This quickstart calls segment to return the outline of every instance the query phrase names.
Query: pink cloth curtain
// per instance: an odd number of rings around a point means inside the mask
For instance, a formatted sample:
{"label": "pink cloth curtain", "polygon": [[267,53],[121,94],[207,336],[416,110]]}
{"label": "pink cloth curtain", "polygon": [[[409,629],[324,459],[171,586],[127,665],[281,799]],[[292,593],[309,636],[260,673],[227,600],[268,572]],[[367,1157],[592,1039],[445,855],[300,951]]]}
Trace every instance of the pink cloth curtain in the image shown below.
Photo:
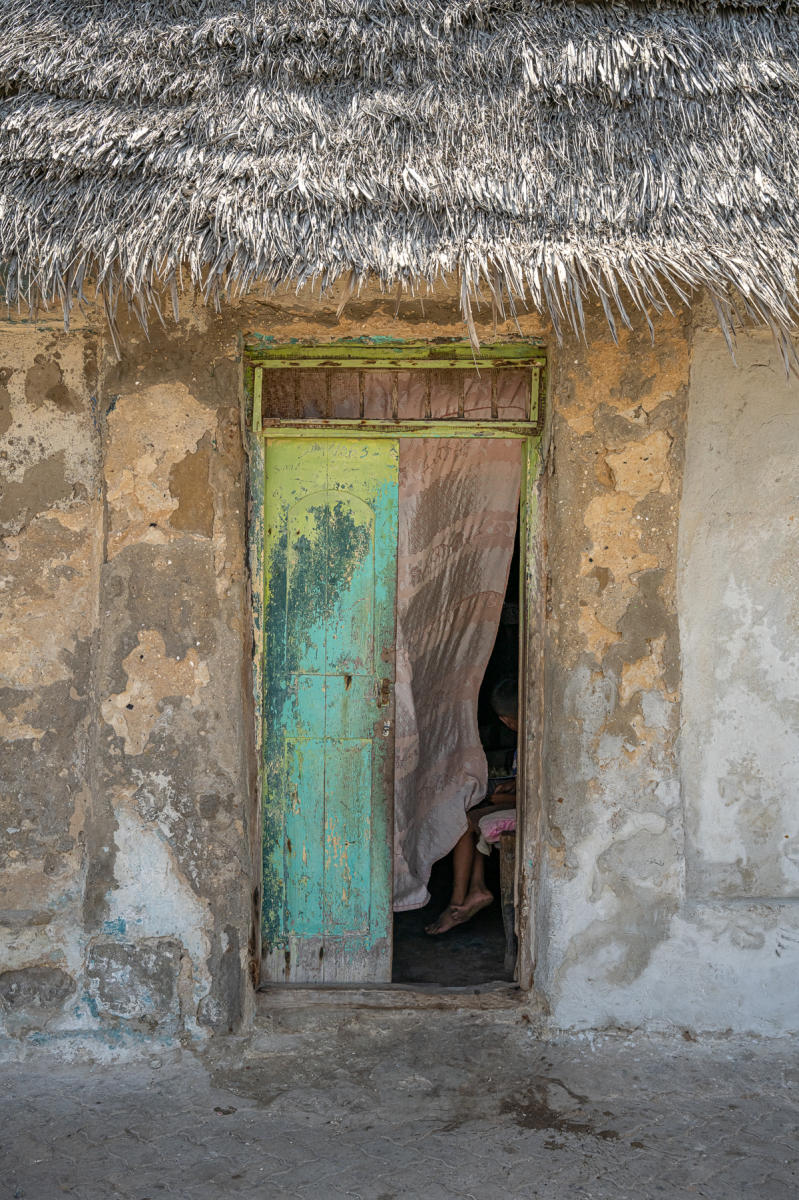
{"label": "pink cloth curtain", "polygon": [[448,853],[467,828],[466,811],[486,795],[487,763],[479,738],[477,719],[478,694],[497,633],[513,551],[518,512],[521,469],[521,444],[508,439],[403,439],[400,444],[397,624],[394,909],[421,908],[429,899],[427,885],[433,863]]}

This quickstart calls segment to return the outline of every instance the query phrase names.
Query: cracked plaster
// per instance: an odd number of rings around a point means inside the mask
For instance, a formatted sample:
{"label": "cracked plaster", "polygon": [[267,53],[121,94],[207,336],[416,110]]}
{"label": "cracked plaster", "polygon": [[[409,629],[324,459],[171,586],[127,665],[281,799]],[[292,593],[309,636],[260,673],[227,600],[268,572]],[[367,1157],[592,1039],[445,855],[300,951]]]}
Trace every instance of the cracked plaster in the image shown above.
{"label": "cracked plaster", "polygon": [[202,703],[202,689],[208,685],[210,678],[207,662],[202,662],[194,649],[190,649],[183,658],[167,656],[163,636],[156,630],[141,630],[138,636],[138,644],[122,663],[127,676],[127,685],[124,691],[111,696],[100,705],[103,718],[124,741],[125,754],[141,755],[160,716],[160,702],[168,698],[186,697],[195,709]]}
{"label": "cracked plaster", "polygon": [[[369,294],[352,302],[340,316],[304,295],[243,304],[234,312],[194,314],[175,331],[126,332],[119,364],[88,326],[68,336],[34,329],[13,330],[0,352],[0,473],[14,488],[0,581],[7,640],[0,699],[6,753],[19,753],[14,811],[4,792],[10,854],[0,878],[1,930],[10,968],[62,970],[80,986],[76,1007],[29,1014],[20,1029],[99,1029],[98,991],[88,987],[87,960],[141,964],[142,980],[155,971],[153,953],[176,972],[151,1014],[174,1030],[231,1029],[246,1015],[255,832],[247,668],[251,636],[245,593],[245,518],[236,339],[239,330],[269,328],[276,340],[389,332],[401,337],[461,336],[453,298],[401,303]],[[780,602],[760,614],[746,576],[720,598],[736,629],[725,659],[695,614],[686,625],[686,557],[682,561],[683,660],[678,639],[676,549],[689,370],[694,407],[702,379],[736,379],[718,334],[704,332],[698,312],[693,333],[684,318],[663,317],[653,346],[644,327],[622,332],[616,349],[598,314],[589,314],[588,348],[573,338],[552,350],[553,412],[546,493],[549,586],[545,652],[544,817],[537,895],[538,983],[558,1028],[681,1023],[696,1029],[740,1028],[772,1033],[791,1027],[792,975],[799,960],[799,934],[790,907],[777,903],[730,904],[695,894],[701,825],[683,822],[682,787],[693,770],[689,739],[709,744],[701,707],[685,706],[685,646],[702,677],[726,685],[745,674],[746,689],[726,695],[731,712],[753,701],[790,703],[792,670],[782,633],[797,594],[784,489],[768,518],[766,581]],[[765,866],[771,831],[745,798],[762,787],[763,765],[743,760],[718,776],[723,788],[741,790],[736,830]],[[761,342],[746,378],[751,396],[774,390],[774,354]],[[701,548],[703,505],[693,502],[681,516],[681,545]],[[698,439],[696,471],[716,480],[720,450]],[[548,336],[537,319],[521,317],[522,332]],[[116,1022],[135,1020],[115,1000]],[[689,745],[678,759],[680,719]],[[783,410],[768,418],[779,433]],[[689,837],[688,894],[684,845]]]}

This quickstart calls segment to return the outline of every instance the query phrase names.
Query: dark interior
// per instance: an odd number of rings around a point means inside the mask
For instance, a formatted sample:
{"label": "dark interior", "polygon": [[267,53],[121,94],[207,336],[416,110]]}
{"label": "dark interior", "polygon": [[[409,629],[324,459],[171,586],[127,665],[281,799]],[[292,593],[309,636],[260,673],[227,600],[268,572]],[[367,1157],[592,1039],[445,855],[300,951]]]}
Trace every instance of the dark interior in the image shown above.
{"label": "dark interior", "polygon": [[[486,861],[485,877],[488,887],[494,893],[495,902],[464,924],[436,937],[426,935],[425,929],[448,903],[452,878],[451,859],[449,855],[435,864],[429,884],[431,899],[425,908],[394,914],[393,983],[465,987],[512,980],[512,975],[504,969],[505,940],[499,897],[498,853],[494,850]],[[507,776],[512,766],[516,737],[496,716],[490,704],[491,689],[502,679],[517,673],[519,658],[519,596],[520,542],[517,522],[516,544],[511,564],[502,618],[480,692],[478,710],[480,737],[488,759],[489,778]]]}

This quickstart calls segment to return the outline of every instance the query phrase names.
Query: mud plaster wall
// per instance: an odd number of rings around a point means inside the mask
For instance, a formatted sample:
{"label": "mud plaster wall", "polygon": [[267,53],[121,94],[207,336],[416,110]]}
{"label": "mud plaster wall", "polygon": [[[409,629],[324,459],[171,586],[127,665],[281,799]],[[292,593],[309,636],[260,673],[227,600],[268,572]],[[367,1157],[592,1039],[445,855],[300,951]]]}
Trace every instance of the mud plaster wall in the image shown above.
{"label": "mud plaster wall", "polygon": [[[343,309],[306,295],[244,304],[217,315],[198,308],[147,341],[134,324],[122,329],[123,359],[117,364],[100,321],[70,333],[7,325],[0,330],[0,470],[4,482],[1,611],[2,832],[0,1005],[8,1032],[62,1035],[124,1029],[148,1036],[232,1029],[248,1017],[257,845],[250,665],[252,630],[247,598],[245,460],[239,416],[240,334],[255,330],[280,340],[377,335],[412,338],[464,336],[454,296],[400,303],[368,293]],[[553,363],[540,540],[547,566],[543,730],[531,730],[530,761],[542,762],[541,854],[524,862],[525,906],[535,897],[536,982],[558,1027],[673,1024],[694,1028],[784,1029],[796,945],[772,906],[700,903],[685,890],[684,817],[678,754],[681,676],[677,604],[677,544],[688,397],[705,356],[719,354],[720,338],[686,316],[661,319],[654,348],[643,325],[614,345],[601,314],[591,313],[586,343],[571,337],[559,348],[539,317],[521,317],[520,330],[546,339]],[[477,322],[482,338],[517,334],[518,329]]]}
{"label": "mud plaster wall", "polygon": [[799,900],[799,832],[796,803],[799,792],[799,383],[787,377],[770,338],[760,334],[740,343],[735,370],[711,331],[699,330],[694,343],[688,447],[680,532],[680,609],[684,657],[682,762],[687,841],[687,895],[697,900]]}
{"label": "mud plaster wall", "polygon": [[540,869],[537,985],[549,996],[556,1024],[625,1024],[636,1006],[636,1026],[652,1016],[656,996],[625,1005],[628,992],[645,973],[681,902],[683,839],[676,741],[679,725],[680,664],[675,591],[676,550],[691,336],[684,317],[661,320],[653,346],[645,330],[621,334],[619,350],[609,344],[596,320],[583,347],[565,347],[555,371],[548,488],[548,598],[546,628],[546,722],[544,752],[545,829]]}
{"label": "mud plaster wall", "polygon": [[550,466],[544,821],[538,918],[538,982],[558,1027],[648,1026],[778,1033],[797,1029],[794,980],[799,963],[796,911],[791,903],[738,903],[738,897],[773,898],[795,890],[791,804],[796,792],[796,539],[797,387],[787,385],[776,349],[764,335],[741,339],[738,370],[701,304],[691,321],[660,322],[654,348],[639,334],[621,336],[621,356],[602,350],[599,338],[589,341],[590,350],[558,359]]}
{"label": "mud plaster wall", "polygon": [[[105,1035],[110,1028],[157,1036],[232,1029],[250,1016],[253,916],[257,917],[258,843],[251,665],[253,633],[247,593],[245,462],[240,416],[241,334],[256,330],[278,341],[382,334],[403,338],[464,337],[456,296],[401,302],[373,293],[350,301],[339,317],[337,296],[322,304],[309,294],[243,304],[218,314],[188,306],[178,328],[153,329],[148,342],[134,322],[121,328],[122,361],[117,364],[103,323],[92,315],[70,334],[9,324],[0,327],[7,399],[0,451],[10,536],[3,544],[3,582],[15,604],[2,609],[6,653],[3,670],[2,825],[8,856],[0,880],[0,1008],[8,1034],[61,1037]],[[520,320],[523,333],[548,335],[547,326],[533,315]],[[487,312],[479,323],[484,339],[495,334]],[[511,323],[495,332],[501,337],[518,332]]]}
{"label": "mud plaster wall", "polygon": [[103,331],[88,324],[68,335],[47,329],[5,325],[0,331],[0,740],[0,1009],[7,1034],[43,1033],[57,1037],[117,1028],[136,1035],[188,1035],[236,1028],[246,1014],[251,920],[250,801],[253,791],[249,689],[250,624],[245,563],[245,464],[241,431],[236,337],[223,327],[218,335],[189,323],[146,341],[134,325],[124,330],[122,362],[117,362]]}
{"label": "mud plaster wall", "polygon": [[100,447],[93,401],[98,369],[98,339],[92,335],[55,339],[45,331],[6,329],[0,336],[0,737],[0,938],[0,1005],[12,1031],[21,1022],[36,1027],[49,1017],[60,1018],[77,997],[77,980],[84,971],[86,948],[81,939],[86,830],[91,803],[92,711],[93,666],[102,562],[103,515]]}
{"label": "mud plaster wall", "polygon": [[104,323],[91,311],[67,336],[56,326],[0,323],[0,465],[2,530],[0,580],[0,1015],[5,1034],[71,1045],[76,1037],[107,1046],[109,1032],[145,1038],[199,1035],[237,1028],[251,1016],[259,856],[251,669],[253,633],[248,591],[246,466],[241,421],[241,333],[253,329],[281,339],[387,333],[402,337],[464,336],[456,300],[396,305],[387,297],[354,300],[342,316],[309,295],[214,312],[187,304],[180,325],[151,329],[149,341],[133,321],[119,329],[123,358],[117,363]]}

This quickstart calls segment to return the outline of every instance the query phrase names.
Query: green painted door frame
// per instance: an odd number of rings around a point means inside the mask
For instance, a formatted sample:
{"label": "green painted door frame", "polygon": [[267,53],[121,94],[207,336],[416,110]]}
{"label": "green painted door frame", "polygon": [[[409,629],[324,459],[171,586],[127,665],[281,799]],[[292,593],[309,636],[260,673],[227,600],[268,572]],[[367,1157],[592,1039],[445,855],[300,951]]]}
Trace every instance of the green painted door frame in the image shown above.
{"label": "green painted door frame", "polygon": [[[343,813],[328,819],[374,829],[376,853],[365,856],[371,878],[343,889],[347,904],[370,897],[357,928],[345,929],[325,898],[325,847],[306,843],[306,855],[317,854],[316,880],[303,882],[306,900],[301,900],[284,862],[295,846],[288,825],[319,800],[300,803],[297,779],[313,792],[318,766],[298,772],[294,783],[275,774],[275,762],[287,763],[285,747],[308,735],[308,729],[296,729],[297,704],[276,696],[274,683],[267,688],[269,670],[281,653],[274,641],[274,616],[269,620],[267,547],[271,537],[264,513],[275,510],[274,487],[269,491],[275,472],[291,477],[291,458],[304,449],[321,461],[327,447],[357,447],[374,458],[375,478],[391,476],[390,460],[401,437],[504,437],[523,441],[523,474],[520,510],[522,565],[520,573],[520,749],[528,745],[531,722],[537,723],[529,687],[531,655],[539,653],[533,614],[538,612],[537,490],[546,366],[540,346],[521,342],[492,347],[475,363],[469,343],[369,343],[363,341],[322,346],[249,346],[246,381],[251,407],[251,499],[250,544],[255,642],[254,681],[258,761],[260,765],[262,862],[260,884],[260,982],[364,983],[390,981],[391,869],[386,823],[392,811],[387,746],[393,747],[393,728],[381,751],[375,738],[379,727],[358,729],[356,758],[370,740],[380,766],[372,780],[380,779],[373,812]],[[262,415],[263,372],[280,367],[307,370],[422,369],[443,367],[531,370],[531,408],[529,421],[420,420],[314,420],[268,421]],[[524,832],[537,824],[522,814],[538,801],[528,794],[539,772],[526,769],[526,753],[519,755],[520,820],[517,842],[517,877],[521,902],[520,982],[529,987],[532,969],[532,914],[527,896],[536,875],[532,846],[525,846]],[[355,688],[363,691],[360,722],[371,712],[384,679],[372,671]],[[328,739],[319,761],[332,754],[330,779],[337,779],[339,753]],[[387,728],[393,724],[393,687],[385,717]],[[312,919],[304,905],[309,898],[319,910]],[[325,640],[322,626],[306,642]],[[284,672],[284,690],[298,687]],[[276,808],[274,795],[285,794],[289,798]],[[325,706],[321,704],[317,721],[322,723]],[[331,677],[323,686],[338,686]]]}

